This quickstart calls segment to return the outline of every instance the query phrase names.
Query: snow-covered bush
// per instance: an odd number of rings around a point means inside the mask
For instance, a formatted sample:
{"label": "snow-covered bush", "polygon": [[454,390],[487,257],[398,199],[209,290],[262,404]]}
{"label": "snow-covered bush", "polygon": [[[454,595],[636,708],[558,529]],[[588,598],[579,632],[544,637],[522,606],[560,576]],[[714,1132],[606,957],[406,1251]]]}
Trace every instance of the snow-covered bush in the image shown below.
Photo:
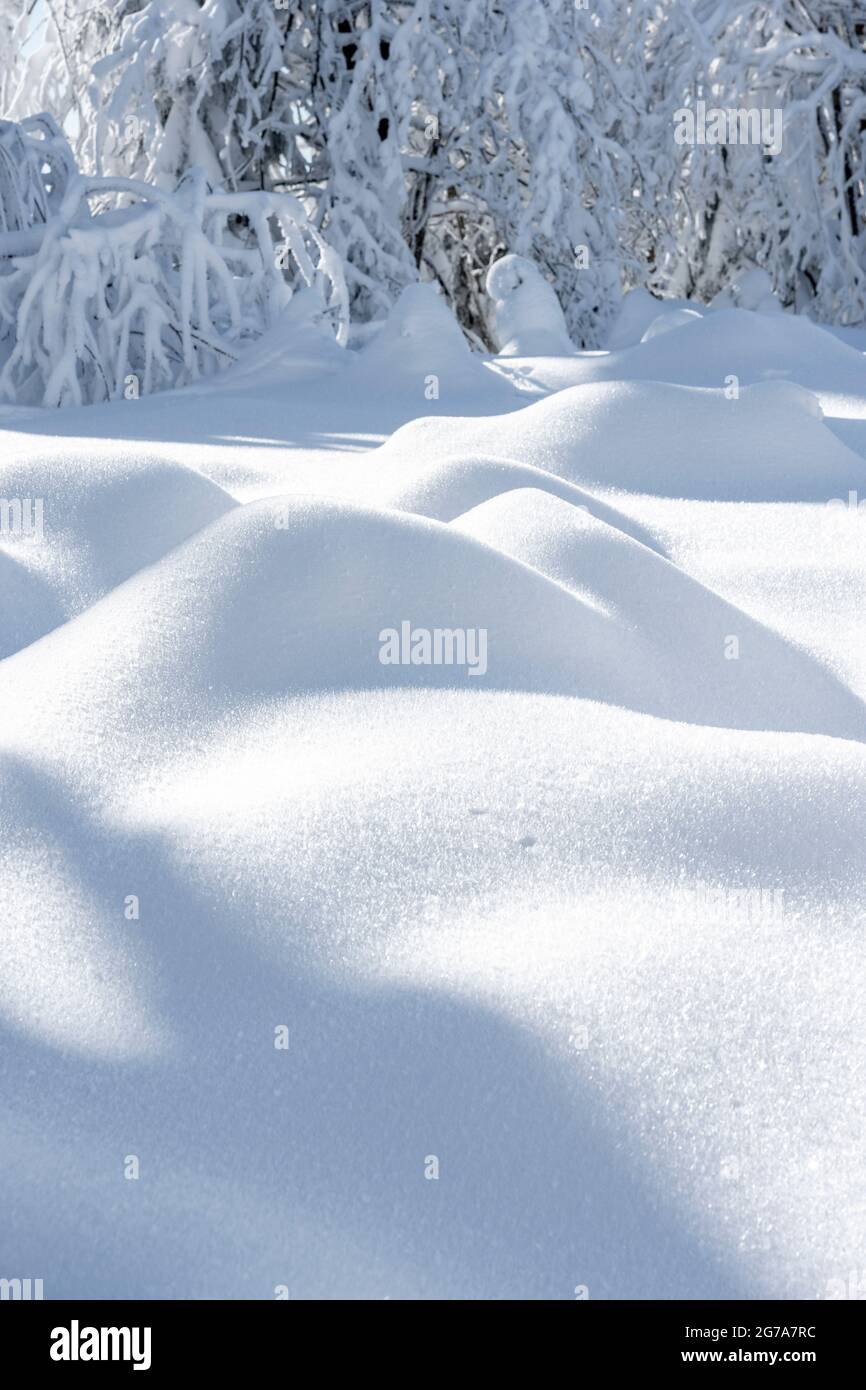
{"label": "snow-covered bush", "polygon": [[344,260],[354,321],[381,320],[406,285],[419,278],[437,281],[470,339],[489,342],[485,276],[491,263],[509,251],[533,259],[559,294],[574,341],[594,345],[617,306],[624,273],[640,279],[644,226],[630,237],[625,224],[635,188],[652,177],[644,161],[642,36],[649,0],[595,0],[591,10],[561,0],[300,0],[277,6],[270,0],[123,0],[107,8],[83,0],[58,0],[27,47],[33,54],[14,92],[47,102],[61,121],[74,117],[79,161],[90,172],[141,178],[171,188],[191,162],[232,191],[289,189],[302,200],[312,223]]}
{"label": "snow-covered bush", "polygon": [[672,110],[704,100],[713,109],[781,112],[782,149],[771,151],[760,144],[702,143],[682,144],[673,160],[671,141],[658,141],[654,157],[669,234],[658,242],[653,282],[658,289],[708,301],[755,265],[768,271],[781,304],[829,322],[862,322],[866,314],[866,173],[863,132],[866,127],[866,26],[855,5],[825,0],[664,0],[661,22],[652,25],[648,50],[654,110],[661,130],[670,132]]}
{"label": "snow-covered bush", "polygon": [[53,190],[31,198],[28,240],[0,236],[0,398],[52,406],[87,403],[186,384],[235,361],[240,351],[286,312],[296,289],[306,289],[304,313],[328,321],[340,343],[346,341],[348,320],[345,288],[340,263],[291,196],[274,193],[234,194],[211,190],[201,170],[192,170],[172,193],[137,180],[70,175],[58,205],[52,206]]}
{"label": "snow-covered bush", "polygon": [[[781,304],[833,322],[866,319],[866,26],[842,0],[433,0],[112,0],[59,0],[22,7],[21,0],[0,0],[0,110],[17,119],[37,102],[74,136],[77,160],[86,173],[137,178],[171,191],[191,164],[232,193],[289,191],[299,199],[312,226],[343,259],[355,325],[382,320],[405,286],[420,278],[438,283],[469,340],[491,346],[485,279],[490,265],[508,253],[533,260],[561,302],[570,339],[579,347],[599,346],[612,327],[622,291],[643,285],[657,295],[710,300],[752,267],[766,270]],[[724,109],[782,110],[785,136],[779,152],[758,143],[676,143],[674,113],[701,103]]]}
{"label": "snow-covered bush", "polygon": [[735,307],[763,313],[781,313],[782,307],[778,298],[773,291],[772,280],[766,271],[754,267],[746,269],[732,279],[730,284],[711,300],[711,307],[715,309]]}
{"label": "snow-covered bush", "polygon": [[275,0],[214,0],[201,4],[179,0],[121,0],[111,8],[111,29],[102,28],[93,33],[92,83],[87,91],[96,118],[85,138],[93,142],[86,163],[105,173],[121,172],[170,186],[191,163],[205,168],[208,178],[232,191],[272,188],[280,181],[283,155],[292,148],[292,95],[279,80],[285,66],[287,38],[299,7],[293,3],[275,4]]}
{"label": "snow-covered bush", "polygon": [[0,121],[0,233],[22,231],[48,221],[58,205],[76,171],[71,151],[60,130],[50,116],[42,115],[22,122]]}
{"label": "snow-covered bush", "polygon": [[503,355],[567,355],[575,350],[569,338],[563,313],[555,292],[533,263],[524,257],[509,255],[494,263],[487,274],[487,291],[493,305],[492,337],[499,353]]}
{"label": "snow-covered bush", "polygon": [[635,192],[652,182],[651,145],[646,127],[646,75],[643,64],[643,33],[649,8],[639,0],[624,5],[617,0],[596,0],[586,9],[568,0],[518,0],[490,7],[476,0],[474,8],[479,59],[478,94],[465,145],[473,174],[466,179],[492,217],[502,250],[531,259],[554,287],[564,313],[569,336],[580,347],[597,347],[619,306],[622,285],[643,277],[644,229],[634,214]]}

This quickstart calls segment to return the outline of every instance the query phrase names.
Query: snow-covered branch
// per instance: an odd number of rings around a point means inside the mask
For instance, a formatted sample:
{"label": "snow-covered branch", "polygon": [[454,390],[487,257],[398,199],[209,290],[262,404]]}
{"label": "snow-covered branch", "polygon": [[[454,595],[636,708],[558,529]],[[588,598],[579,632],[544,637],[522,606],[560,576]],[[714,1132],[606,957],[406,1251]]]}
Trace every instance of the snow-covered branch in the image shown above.
{"label": "snow-covered branch", "polygon": [[[185,384],[225,366],[287,310],[296,288],[309,290],[305,311],[330,324],[339,342],[345,342],[348,328],[347,298],[339,259],[310,224],[300,204],[288,194],[212,192],[201,170],[191,172],[173,193],[130,178],[69,175],[64,188],[30,189],[24,175],[34,171],[24,164],[2,205],[9,236],[0,239],[0,345],[4,346],[0,396],[10,401],[54,406],[85,403]],[[27,138],[5,131],[7,148]]]}

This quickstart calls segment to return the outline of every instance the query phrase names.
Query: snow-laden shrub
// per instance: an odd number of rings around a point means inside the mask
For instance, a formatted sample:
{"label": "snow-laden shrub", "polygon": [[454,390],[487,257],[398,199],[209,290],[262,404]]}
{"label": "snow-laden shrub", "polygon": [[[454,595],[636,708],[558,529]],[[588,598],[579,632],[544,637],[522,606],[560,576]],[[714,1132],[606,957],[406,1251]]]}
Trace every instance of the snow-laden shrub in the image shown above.
{"label": "snow-laden shrub", "polygon": [[664,0],[665,21],[647,28],[654,116],[669,135],[672,115],[703,100],[708,110],[778,114],[779,150],[759,142],[657,142],[653,160],[658,196],[670,235],[656,237],[651,288],[710,302],[750,265],[766,271],[782,306],[829,323],[860,324],[866,319],[866,41],[862,5],[835,0]]}
{"label": "snow-laden shrub", "polygon": [[[508,251],[533,259],[559,295],[571,337],[579,345],[596,347],[617,307],[622,281],[642,278],[652,243],[650,209],[633,207],[652,182],[643,45],[656,0],[486,0],[116,0],[62,0],[16,19],[19,68],[5,83],[12,115],[38,100],[74,131],[79,162],[88,172],[144,179],[170,189],[193,162],[232,192],[289,190],[301,199],[315,226],[344,260],[354,325],[383,320],[404,287],[420,278],[438,283],[471,342],[489,345],[485,276],[491,263]],[[0,11],[20,12],[20,0],[0,0]]]}
{"label": "snow-laden shrub", "polygon": [[48,201],[23,234],[0,235],[0,362],[0,398],[18,403],[54,406],[89,403],[187,384],[235,361],[244,344],[258,337],[287,311],[297,289],[304,290],[303,313],[329,322],[339,342],[347,340],[347,299],[339,258],[330,250],[293,197],[277,193],[226,193],[210,189],[201,170],[192,170],[172,193],[132,179],[86,177],[72,173],[55,210]]}
{"label": "snow-laden shrub", "polygon": [[70,180],[76,172],[72,153],[56,122],[49,116],[42,115],[20,122],[0,121],[0,233],[19,231],[47,222],[63,196]]}
{"label": "snow-laden shrub", "polygon": [[502,355],[568,355],[575,350],[569,338],[565,318],[554,289],[529,259],[515,255],[507,255],[494,263],[488,272],[486,280],[487,292],[492,302],[492,336],[497,351]]}

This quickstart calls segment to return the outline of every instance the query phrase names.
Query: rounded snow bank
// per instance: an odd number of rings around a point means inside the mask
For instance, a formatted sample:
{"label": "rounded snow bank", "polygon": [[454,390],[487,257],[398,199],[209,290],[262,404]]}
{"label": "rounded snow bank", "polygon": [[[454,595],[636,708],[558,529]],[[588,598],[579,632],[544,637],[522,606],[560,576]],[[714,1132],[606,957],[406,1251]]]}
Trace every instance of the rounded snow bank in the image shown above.
{"label": "rounded snow bank", "polygon": [[[600,698],[637,698],[639,693],[628,659],[629,641],[605,618],[532,570],[433,521],[316,498],[290,497],[240,507],[8,664],[6,690],[21,710],[28,702],[17,684],[21,679],[43,690],[50,667],[52,691],[33,716],[51,722],[59,717],[58,701],[76,715],[92,699],[110,720],[118,703],[124,706],[124,720],[183,719],[214,691],[221,702],[298,691],[419,685],[570,691],[580,687]],[[400,630],[405,622],[413,629],[487,632],[486,668],[470,675],[470,662],[382,661],[383,631]]]}
{"label": "rounded snow bank", "polygon": [[[378,512],[331,500],[291,497],[240,507],[93,606],[89,611],[8,662],[0,688],[0,721],[14,708],[25,733],[36,740],[86,731],[97,718],[106,732],[104,754],[139,730],[171,728],[174,737],[206,707],[242,714],[266,699],[290,693],[430,686],[574,694],[669,717],[746,728],[775,728],[861,737],[866,733],[864,706],[816,663],[685,577],[649,549],[567,501],[532,488],[492,499],[449,526],[395,512]],[[725,662],[723,645],[732,631],[748,644],[749,661]]]}
{"label": "rounded snow bank", "polygon": [[678,308],[656,316],[647,327],[640,340],[643,344],[667,332],[688,326],[701,319],[702,315],[690,308]]}
{"label": "rounded snow bank", "polygon": [[782,307],[774,292],[770,276],[761,269],[753,268],[744,272],[715,297],[709,305],[680,298],[658,298],[642,287],[634,288],[625,294],[617,317],[609,332],[606,347],[611,352],[635,346],[663,331],[678,326],[685,326],[690,319],[712,316],[714,312],[733,308],[769,314],[783,313]]}
{"label": "rounded snow bank", "polygon": [[783,313],[781,304],[773,289],[773,283],[767,272],[757,267],[745,270],[736,276],[728,287],[721,291],[711,302],[711,309],[735,307],[762,313]]}
{"label": "rounded snow bank", "polygon": [[507,460],[477,456],[462,458],[458,456],[437,463],[415,466],[401,457],[395,458],[378,478],[377,500],[380,504],[447,523],[488,499],[515,489],[536,489],[561,498],[576,508],[580,507],[654,549],[658,544],[650,532],[632,519],[582,489],[539,468]]}
{"label": "rounded snow bank", "polygon": [[486,288],[492,302],[492,335],[499,354],[506,356],[572,355],[576,350],[569,337],[563,312],[555,292],[531,260],[517,255],[507,255],[492,265],[487,273]]}
{"label": "rounded snow bank", "polygon": [[866,365],[862,354],[805,318],[786,314],[758,313],[736,308],[709,312],[693,320],[694,306],[678,306],[690,310],[688,323],[681,321],[678,330],[662,333],[627,349],[581,360],[584,381],[641,379],[707,387],[722,387],[734,375],[741,386],[776,379],[786,379],[812,389],[838,393],[866,394]]}
{"label": "rounded snow bank", "polygon": [[[490,499],[454,521],[451,527],[537,569],[607,616],[630,635],[631,661],[655,690],[667,686],[666,703],[655,711],[687,722],[746,728],[779,728],[821,731],[828,713],[835,731],[857,738],[866,727],[866,709],[829,672],[767,627],[752,619],[656,553],[587,511],[539,489],[521,489]],[[735,635],[743,660],[728,660],[724,653]],[[817,725],[813,714],[824,711]]]}
{"label": "rounded snow bank", "polygon": [[659,299],[643,288],[635,288],[624,295],[619,312],[610,330],[606,345],[610,352],[637,345],[642,339],[652,323],[662,317],[670,315],[675,317],[685,310],[699,315],[704,312],[701,306],[682,299]]}
{"label": "rounded snow bank", "polygon": [[[403,458],[432,466],[443,454],[513,458],[586,487],[602,487],[700,500],[825,502],[854,488],[866,491],[866,462],[843,444],[823,422],[817,399],[808,391],[787,381],[766,382],[738,390],[737,394],[641,380],[608,382],[568,388],[503,418],[418,420],[403,427],[378,451],[383,461]],[[647,350],[682,337],[690,340],[706,326],[704,321],[646,344]]]}
{"label": "rounded snow bank", "polygon": [[12,601],[0,609],[0,655],[4,656],[37,639],[59,623],[77,613],[138,570],[155,561],[237,505],[224,491],[193,469],[162,458],[146,456],[112,441],[92,446],[92,452],[25,455],[0,466],[0,497],[4,503],[0,523],[0,566],[11,587]]}

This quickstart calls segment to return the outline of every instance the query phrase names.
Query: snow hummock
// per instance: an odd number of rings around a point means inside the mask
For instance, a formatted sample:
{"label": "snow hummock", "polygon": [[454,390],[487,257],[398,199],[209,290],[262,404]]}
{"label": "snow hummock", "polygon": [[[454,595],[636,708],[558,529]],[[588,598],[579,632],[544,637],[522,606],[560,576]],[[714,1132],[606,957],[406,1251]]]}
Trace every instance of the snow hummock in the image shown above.
{"label": "snow hummock", "polygon": [[468,421],[458,418],[414,420],[395,433],[378,453],[390,466],[399,460],[432,466],[445,448],[454,456],[460,448],[464,460],[474,455],[520,461],[584,488],[595,487],[710,500],[821,501],[846,495],[850,487],[860,485],[861,495],[866,495],[866,464],[828,427],[815,394],[786,381],[768,381],[744,388],[731,398],[725,390],[638,381],[605,382],[562,390],[530,404],[517,415]]}
{"label": "snow hummock", "polygon": [[[0,496],[44,500],[44,534],[0,537],[3,660],[0,664],[0,888],[7,918],[0,961],[3,1271],[44,1276],[47,1297],[274,1298],[486,1298],[675,1298],[819,1298],[863,1263],[863,904],[866,887],[866,659],[863,640],[866,371],[856,346],[788,314],[674,305],[675,325],[648,335],[658,304],[637,303],[610,352],[486,360],[471,353],[431,288],[408,294],[367,346],[338,358],[308,334],[275,336],[221,383],[88,410],[7,414]],[[486,630],[487,668],[381,663],[382,631],[413,628]]]}
{"label": "snow hummock", "polygon": [[[191,467],[134,449],[113,450],[100,440],[89,452],[48,450],[0,461],[0,498],[30,500],[31,527],[0,534],[0,563],[13,587],[10,600],[0,611],[0,656],[10,654],[82,610],[138,570],[149,565],[236,505],[230,496]],[[39,525],[34,503],[41,505]]]}
{"label": "snow hummock", "polygon": [[435,412],[435,402],[445,397],[472,401],[476,413],[478,400],[489,400],[491,408],[505,409],[512,392],[498,375],[489,371],[472,351],[451,311],[431,284],[409,285],[402,291],[387,321],[370,343],[360,350],[350,369],[348,389],[359,397],[369,392],[388,393],[412,393],[418,413]]}

